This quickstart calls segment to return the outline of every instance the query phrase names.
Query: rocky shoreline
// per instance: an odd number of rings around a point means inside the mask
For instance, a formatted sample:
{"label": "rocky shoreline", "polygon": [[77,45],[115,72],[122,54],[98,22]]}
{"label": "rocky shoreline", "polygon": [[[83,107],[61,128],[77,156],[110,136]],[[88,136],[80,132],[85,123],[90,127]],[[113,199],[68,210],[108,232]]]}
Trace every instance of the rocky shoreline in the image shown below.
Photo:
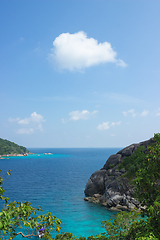
{"label": "rocky shoreline", "polygon": [[130,186],[128,179],[122,175],[125,173],[125,169],[118,169],[119,164],[127,157],[132,155],[142,144],[145,148],[153,142],[153,138],[149,139],[149,140],[128,146],[121,150],[116,154],[110,156],[107,160],[102,169],[98,170],[92,174],[86,184],[84,194],[85,192],[85,196],[84,200],[90,202],[103,205],[111,210],[119,211],[124,210],[129,211],[135,209],[135,208],[139,210],[144,209],[138,201],[133,196],[134,191],[134,187]]}
{"label": "rocky shoreline", "polygon": [[5,159],[3,158],[9,157],[22,156],[27,156],[35,153],[23,153],[19,154],[13,153],[15,154],[10,154],[0,155],[0,159]]}
{"label": "rocky shoreline", "polygon": [[[15,154],[10,154],[0,155],[0,159],[5,159],[7,156],[7,158],[10,157],[17,157],[18,156],[19,157],[31,155],[36,154],[34,153],[28,152],[30,153],[23,153],[19,154],[13,153]],[[43,153],[43,155],[53,155],[53,153]]]}

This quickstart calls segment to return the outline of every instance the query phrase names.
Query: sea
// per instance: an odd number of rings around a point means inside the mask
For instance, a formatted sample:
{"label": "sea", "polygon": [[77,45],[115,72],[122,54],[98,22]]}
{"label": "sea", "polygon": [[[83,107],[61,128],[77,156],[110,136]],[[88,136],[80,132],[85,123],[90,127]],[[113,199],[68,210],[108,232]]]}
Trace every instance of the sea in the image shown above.
{"label": "sea", "polygon": [[[11,176],[5,180],[3,186],[5,190],[4,196],[9,197],[11,201],[27,201],[31,202],[33,207],[41,206],[43,213],[50,212],[62,221],[62,232],[71,232],[75,237],[83,236],[87,237],[105,232],[105,230],[102,226],[102,221],[105,220],[114,219],[117,213],[109,210],[102,206],[84,201],[84,192],[85,186],[92,173],[102,168],[109,156],[116,153],[121,149],[118,148],[28,148],[34,155],[30,155],[21,157],[11,157],[3,159],[0,159],[0,168],[2,171],[2,177],[6,171],[11,170]],[[16,240],[23,238],[17,235]],[[43,153],[53,153],[48,155]],[[0,206],[2,209],[2,202]]]}

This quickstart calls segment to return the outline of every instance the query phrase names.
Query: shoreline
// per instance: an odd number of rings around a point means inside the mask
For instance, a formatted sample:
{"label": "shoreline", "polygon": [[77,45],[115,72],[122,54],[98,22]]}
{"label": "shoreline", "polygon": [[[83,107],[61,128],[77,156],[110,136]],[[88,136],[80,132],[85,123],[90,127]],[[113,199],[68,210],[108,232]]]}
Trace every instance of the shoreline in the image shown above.
{"label": "shoreline", "polygon": [[21,156],[19,157],[23,156],[27,156],[35,153],[29,153],[31,152],[27,153],[22,153],[18,154],[14,153],[12,154],[8,154],[0,155],[0,159],[4,159],[6,157],[14,157]]}
{"label": "shoreline", "polygon": [[[21,157],[30,155],[34,155],[36,153],[32,153],[30,152],[28,153],[22,153],[18,154],[14,153],[15,154],[10,154],[0,155],[0,159],[4,159],[10,157]],[[53,155],[53,153],[41,153],[44,155]]]}

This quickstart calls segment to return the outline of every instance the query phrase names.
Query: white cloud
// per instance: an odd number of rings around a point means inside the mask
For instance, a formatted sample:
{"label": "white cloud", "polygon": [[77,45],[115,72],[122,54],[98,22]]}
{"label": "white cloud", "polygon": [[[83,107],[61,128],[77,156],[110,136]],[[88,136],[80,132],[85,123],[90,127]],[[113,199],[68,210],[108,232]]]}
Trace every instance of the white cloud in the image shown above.
{"label": "white cloud", "polygon": [[88,110],[85,110],[81,111],[73,111],[69,113],[70,117],[71,115],[70,120],[76,121],[79,120],[85,120],[89,119],[89,118],[97,113],[97,111],[96,110],[92,112],[89,112]]}
{"label": "white cloud", "polygon": [[20,129],[19,129],[15,132],[18,134],[31,134],[35,131],[33,130],[35,129],[31,128],[26,129],[28,128],[22,128]]}
{"label": "white cloud", "polygon": [[149,111],[148,110],[144,110],[140,113],[142,114],[137,114],[134,109],[131,109],[127,111],[123,111],[123,115],[126,117],[129,116],[136,117],[138,115],[144,117],[146,117],[149,113]]}
{"label": "white cloud", "polygon": [[59,69],[65,69],[71,71],[76,70],[80,71],[88,67],[101,64],[104,63],[115,63],[120,66],[122,67],[126,67],[126,65],[124,61],[116,58],[117,54],[112,48],[110,43],[108,42],[99,43],[96,39],[92,38],[88,38],[86,33],[82,31],[73,34],[67,33],[63,33],[58,36],[53,42],[53,49],[52,47],[51,52],[49,55],[49,59],[52,63],[57,65]]}
{"label": "white cloud", "polygon": [[126,67],[127,65],[123,60],[119,59],[117,62],[117,65],[122,67]]}
{"label": "white cloud", "polygon": [[25,125],[29,124],[30,120],[29,118],[24,118],[26,119],[22,119],[18,121],[18,124],[25,124],[23,125],[27,124]]}
{"label": "white cloud", "polygon": [[98,125],[97,129],[100,130],[106,130],[110,128],[110,126],[109,122],[103,122],[103,123]]}
{"label": "white cloud", "polygon": [[24,125],[33,123],[37,123],[37,124],[46,121],[44,120],[42,115],[38,114],[35,112],[34,111],[31,115],[31,117],[22,119],[17,122],[20,124],[24,124]]}
{"label": "white cloud", "polygon": [[111,122],[111,124],[108,120],[107,122],[103,122],[103,123],[98,125],[97,129],[100,130],[106,130],[110,128],[110,127],[114,127],[114,126],[122,124],[121,123],[121,121],[117,122]]}
{"label": "white cloud", "polygon": [[149,111],[145,110],[143,110],[143,112],[141,114],[142,117],[146,117],[149,113]]}
{"label": "white cloud", "polygon": [[22,37],[20,37],[19,40],[20,42],[24,42],[24,38]]}
{"label": "white cloud", "polygon": [[63,119],[61,120],[63,124],[64,123],[67,122]]}
{"label": "white cloud", "polygon": [[21,134],[31,134],[36,131],[39,130],[39,131],[43,131],[42,122],[44,122],[45,121],[42,115],[38,114],[35,112],[33,112],[30,117],[22,119],[18,118],[9,118],[9,122],[13,122],[18,124],[18,126],[20,125],[22,126],[26,126],[23,128],[19,128],[17,131],[16,129],[16,133]]}
{"label": "white cloud", "polygon": [[136,117],[137,113],[136,114],[134,109],[131,109],[127,111],[123,111],[123,115],[126,116],[127,116],[131,115],[132,117]]}
{"label": "white cloud", "polygon": [[110,134],[111,137],[115,137],[117,135],[115,134]]}
{"label": "white cloud", "polygon": [[156,114],[156,116],[160,116],[160,108],[159,108]]}
{"label": "white cloud", "polygon": [[16,122],[20,120],[20,118],[15,118],[15,119],[10,117],[8,120],[8,121],[12,123],[12,122]]}

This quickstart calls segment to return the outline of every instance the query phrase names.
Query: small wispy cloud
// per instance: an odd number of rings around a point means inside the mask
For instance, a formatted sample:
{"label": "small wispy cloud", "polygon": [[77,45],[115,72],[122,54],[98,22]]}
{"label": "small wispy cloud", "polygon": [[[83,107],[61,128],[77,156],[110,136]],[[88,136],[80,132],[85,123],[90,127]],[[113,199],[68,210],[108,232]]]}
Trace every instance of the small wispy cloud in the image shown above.
{"label": "small wispy cloud", "polygon": [[35,131],[34,130],[33,128],[23,128],[19,129],[15,132],[18,134],[31,134]]}
{"label": "small wispy cloud", "polygon": [[121,121],[117,122],[111,122],[111,124],[108,120],[107,122],[103,122],[103,123],[98,125],[97,129],[100,130],[106,130],[117,125],[120,125],[121,123]]}
{"label": "small wispy cloud", "polygon": [[144,117],[148,116],[149,112],[148,110],[143,110],[141,114],[142,117]]}
{"label": "small wispy cloud", "polygon": [[131,109],[127,111],[123,111],[123,115],[126,117],[129,116],[136,117],[137,115],[137,114],[134,109]]}
{"label": "small wispy cloud", "polygon": [[110,134],[111,137],[115,137],[117,135],[115,134]]}
{"label": "small wispy cloud", "polygon": [[40,41],[39,43],[38,41],[37,46],[33,51],[37,53],[38,54],[39,54],[41,50],[40,45]]}
{"label": "small wispy cloud", "polygon": [[65,123],[67,121],[65,119],[61,119],[62,123]]}
{"label": "small wispy cloud", "polygon": [[93,93],[98,97],[104,101],[104,100],[109,101],[115,102],[121,104],[125,103],[129,104],[128,103],[140,106],[140,105],[145,106],[143,105],[147,103],[145,102],[143,102],[145,101],[139,98],[134,97],[128,94],[129,95],[125,94],[110,92],[105,92],[107,93],[103,92],[96,92],[98,93]]}
{"label": "small wispy cloud", "polygon": [[20,37],[19,40],[20,42],[24,42],[24,38],[22,37]]}
{"label": "small wispy cloud", "polygon": [[19,118],[13,118],[11,117],[7,120],[11,123],[17,122],[21,119]]}
{"label": "small wispy cloud", "polygon": [[43,131],[42,123],[46,121],[45,120],[41,114],[37,114],[36,112],[33,112],[30,117],[22,119],[20,118],[10,118],[7,120],[11,123],[16,123],[18,127],[20,126],[24,126],[21,128],[18,128],[16,131],[17,134],[31,134],[38,130],[39,131]]}
{"label": "small wispy cloud", "polygon": [[133,109],[131,109],[127,111],[123,111],[123,114],[125,117],[129,117],[130,116],[134,118],[134,117],[139,116],[144,117],[148,116],[149,112],[148,110],[144,110],[140,113],[135,112],[135,110]]}
{"label": "small wispy cloud", "polygon": [[122,67],[126,67],[127,65],[123,60],[119,59],[117,62],[117,65]]}
{"label": "small wispy cloud", "polygon": [[75,121],[80,120],[87,120],[96,114],[98,111],[94,110],[93,112],[89,112],[88,110],[84,110],[80,111],[76,110],[78,111],[73,111],[69,113],[70,119],[71,120]]}
{"label": "small wispy cloud", "polygon": [[156,116],[160,116],[160,109],[159,107],[156,113]]}
{"label": "small wispy cloud", "polygon": [[123,60],[115,58],[117,57],[117,53],[114,51],[109,42],[98,43],[97,39],[92,38],[88,38],[86,33],[82,31],[73,34],[67,33],[63,33],[58,36],[53,42],[53,48],[52,48],[48,58],[49,60],[54,66],[57,65],[59,69],[63,70],[76,71],[80,71],[86,68],[97,65],[105,63],[114,63],[122,67],[126,67],[127,65]]}

